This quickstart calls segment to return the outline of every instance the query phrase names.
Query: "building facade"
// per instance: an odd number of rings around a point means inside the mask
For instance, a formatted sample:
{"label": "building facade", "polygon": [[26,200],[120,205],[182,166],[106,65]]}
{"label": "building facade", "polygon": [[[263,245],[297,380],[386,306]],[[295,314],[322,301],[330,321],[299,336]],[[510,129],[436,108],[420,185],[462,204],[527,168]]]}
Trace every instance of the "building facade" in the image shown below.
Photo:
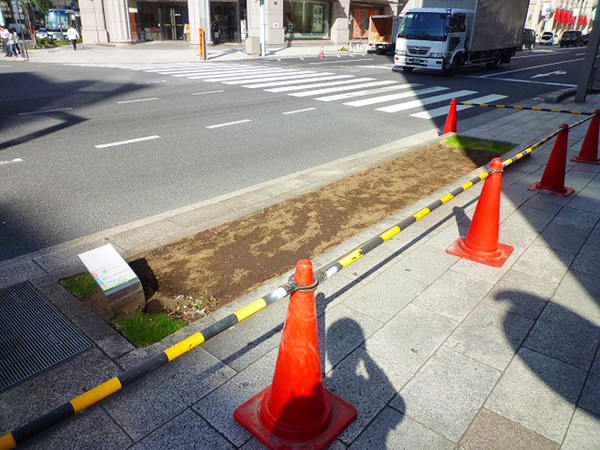
{"label": "building facade", "polygon": [[[207,42],[243,42],[247,36],[256,37],[260,36],[260,3],[264,2],[265,31],[267,43],[271,47],[317,42],[343,45],[354,39],[366,39],[370,15],[399,14],[405,9],[417,5],[419,0],[184,0],[79,0],[84,43],[128,43],[151,40],[188,40],[195,45],[199,40],[199,29],[206,30]],[[532,0],[525,26],[540,32],[548,30],[558,32],[568,29],[578,29],[589,31],[597,0]]]}

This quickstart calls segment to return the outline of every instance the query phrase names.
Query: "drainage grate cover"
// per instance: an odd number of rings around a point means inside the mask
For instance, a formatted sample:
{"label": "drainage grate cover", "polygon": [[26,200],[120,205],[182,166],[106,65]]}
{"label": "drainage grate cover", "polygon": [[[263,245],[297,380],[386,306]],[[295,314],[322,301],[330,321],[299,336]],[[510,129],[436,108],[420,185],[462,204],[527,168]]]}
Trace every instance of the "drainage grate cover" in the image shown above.
{"label": "drainage grate cover", "polygon": [[40,294],[30,282],[24,282],[0,290],[0,391],[19,382],[83,351],[92,347],[91,343],[50,303]]}

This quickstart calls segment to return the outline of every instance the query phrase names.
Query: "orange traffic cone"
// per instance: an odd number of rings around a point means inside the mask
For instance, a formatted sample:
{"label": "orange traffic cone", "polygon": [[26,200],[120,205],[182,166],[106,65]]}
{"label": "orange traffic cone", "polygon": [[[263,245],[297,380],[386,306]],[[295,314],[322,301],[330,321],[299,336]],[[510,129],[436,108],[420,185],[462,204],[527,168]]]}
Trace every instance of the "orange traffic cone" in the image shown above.
{"label": "orange traffic cone", "polygon": [[324,59],[325,57],[324,53],[324,49],[323,46],[321,46],[320,51],[318,57],[319,58]]}
{"label": "orange traffic cone", "polygon": [[453,98],[451,102],[449,111],[445,125],[443,134],[452,132],[456,133],[457,132],[456,99],[457,98]]}
{"label": "orange traffic cone", "polygon": [[466,237],[459,237],[446,251],[447,253],[494,267],[501,267],[514,250],[512,246],[499,243],[499,221],[502,168],[502,161],[498,158],[494,158],[490,164],[490,168],[497,171],[489,176],[486,180],[476,208],[475,213]]}
{"label": "orange traffic cone", "polygon": [[[245,428],[267,447],[273,449],[324,449],[357,417],[357,411],[352,405],[323,388],[320,360],[315,301],[314,292],[297,291],[292,294],[285,323],[272,385],[268,387],[234,411],[234,419]],[[310,261],[302,260],[297,263],[295,278],[296,284],[307,286],[313,284],[313,273]]]}
{"label": "orange traffic cone", "polygon": [[600,121],[600,110],[596,110],[590,124],[579,153],[577,156],[573,156],[570,160],[576,162],[600,165],[600,160],[598,156],[599,129]]}
{"label": "orange traffic cone", "polygon": [[565,178],[569,125],[563,124],[559,133],[545,169],[544,173],[540,182],[535,183],[528,187],[531,190],[542,191],[557,195],[566,197],[574,192],[574,188],[564,186]]}

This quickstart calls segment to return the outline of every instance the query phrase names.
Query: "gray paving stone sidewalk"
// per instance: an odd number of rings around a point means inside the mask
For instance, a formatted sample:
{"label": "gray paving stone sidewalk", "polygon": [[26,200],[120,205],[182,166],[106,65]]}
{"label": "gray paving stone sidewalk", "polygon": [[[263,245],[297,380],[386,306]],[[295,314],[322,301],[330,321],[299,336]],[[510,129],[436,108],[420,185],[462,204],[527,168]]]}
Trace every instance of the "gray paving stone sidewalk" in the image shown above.
{"label": "gray paving stone sidewalk", "polygon": [[[495,269],[445,254],[445,248],[468,229],[482,185],[477,185],[319,287],[317,303],[322,365],[326,387],[356,405],[359,418],[337,438],[332,449],[600,449],[600,351],[600,166],[567,162],[566,184],[577,188],[568,199],[526,189],[541,178],[553,141],[505,170],[501,208],[500,241],[516,248],[503,268]],[[26,444],[24,448],[166,449],[262,448],[259,443],[233,420],[232,411],[271,382],[288,300],[280,301],[163,368]],[[93,340],[97,347],[0,394],[0,433],[4,433],[75,396],[270,291],[286,279],[287,275],[271,282],[207,318],[146,349],[135,349],[116,333],[92,321],[88,311],[57,285],[51,276],[34,270],[22,259],[23,270],[52,302]],[[506,127],[523,142],[532,143],[556,129],[561,122],[572,123],[581,117],[497,110],[471,122],[468,130],[459,122],[461,134],[485,138],[502,138]],[[316,266],[335,257],[449,191],[448,186],[316,259]],[[569,156],[577,153],[588,125],[570,131]],[[591,96],[585,106],[592,110],[600,106],[600,96]]]}

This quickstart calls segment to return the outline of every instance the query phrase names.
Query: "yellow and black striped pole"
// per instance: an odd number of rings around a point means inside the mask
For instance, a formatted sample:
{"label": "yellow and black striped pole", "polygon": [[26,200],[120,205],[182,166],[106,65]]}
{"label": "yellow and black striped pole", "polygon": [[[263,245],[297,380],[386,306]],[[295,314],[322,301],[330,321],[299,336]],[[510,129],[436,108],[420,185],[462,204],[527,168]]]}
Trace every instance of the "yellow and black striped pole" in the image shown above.
{"label": "yellow and black striped pole", "polygon": [[[0,437],[0,450],[8,450],[12,449],[67,418],[95,404],[145,375],[193,349],[213,337],[246,319],[271,304],[295,291],[298,286],[292,280],[275,290],[200,331],[177,343],[160,353],[93,388],[56,408]],[[488,169],[461,186],[449,192],[426,207],[399,222],[389,229],[315,271],[315,279],[320,283],[352,264],[402,231],[452,199],[469,189],[496,171]],[[503,161],[503,168],[532,153],[533,150],[547,142],[559,133],[560,129],[528,148]],[[592,118],[591,116],[571,125],[572,128]]]}
{"label": "yellow and black striped pole", "polygon": [[575,110],[566,110],[546,108],[514,105],[507,105],[480,103],[458,102],[455,104],[460,105],[476,107],[485,107],[503,109],[526,110],[536,111],[541,112],[560,113],[564,114],[581,115],[593,115],[595,112],[587,112]]}

